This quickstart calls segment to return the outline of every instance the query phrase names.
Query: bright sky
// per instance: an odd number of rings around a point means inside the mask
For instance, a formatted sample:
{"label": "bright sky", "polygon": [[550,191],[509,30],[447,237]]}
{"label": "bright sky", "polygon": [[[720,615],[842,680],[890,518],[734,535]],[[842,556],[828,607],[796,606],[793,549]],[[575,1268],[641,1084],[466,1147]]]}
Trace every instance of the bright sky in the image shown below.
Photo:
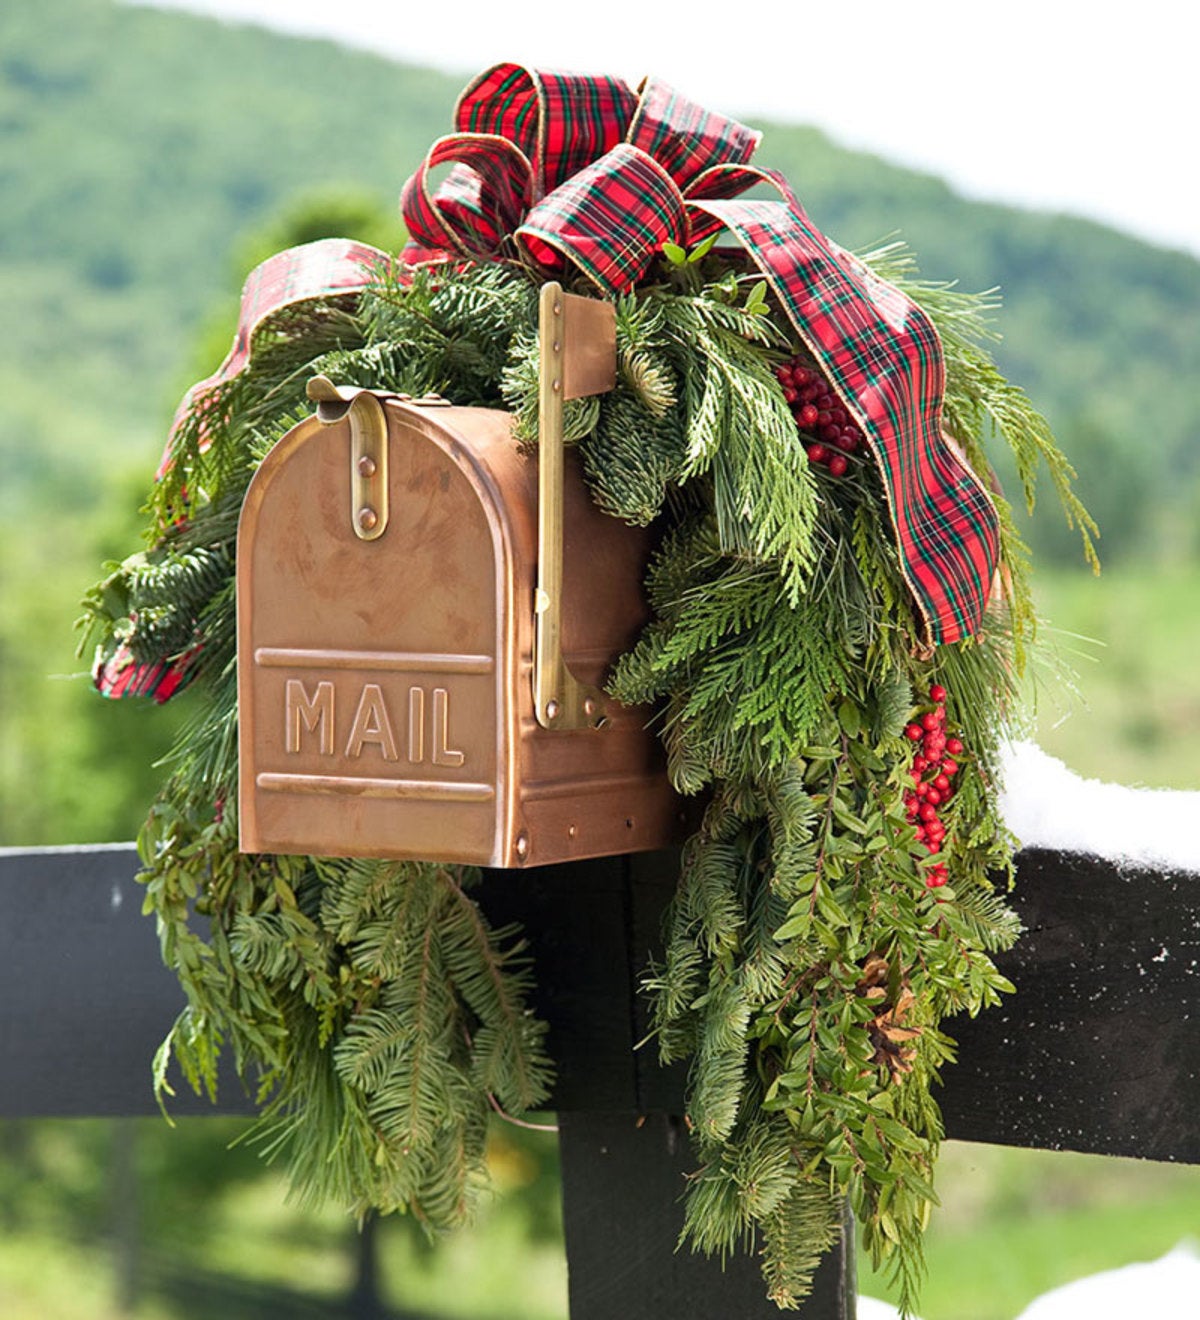
{"label": "bright sky", "polygon": [[[985,5],[968,0],[867,0],[809,6],[798,0],[712,7],[633,0],[551,4],[544,0],[463,0],[438,6],[371,0],[141,0],[329,38],[465,76],[501,60],[619,74],[634,82],[653,72],[708,107],[744,117],[817,124],[838,141],[941,175],[968,195],[1089,216],[1159,243],[1200,254],[1200,184],[1197,180],[1197,50],[1200,10],[1177,0],[1142,0],[1131,9],[1055,0],[1013,0]],[[792,182],[803,199],[803,180]]]}

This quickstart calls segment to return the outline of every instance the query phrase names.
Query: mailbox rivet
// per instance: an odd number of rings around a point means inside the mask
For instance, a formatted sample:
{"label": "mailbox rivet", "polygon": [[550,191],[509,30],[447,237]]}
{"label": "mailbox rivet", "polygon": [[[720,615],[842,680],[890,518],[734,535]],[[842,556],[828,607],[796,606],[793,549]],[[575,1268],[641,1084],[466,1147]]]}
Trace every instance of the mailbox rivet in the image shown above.
{"label": "mailbox rivet", "polygon": [[584,712],[589,718],[594,716],[596,711],[596,703],[594,699],[589,697],[584,701]]}
{"label": "mailbox rivet", "polygon": [[515,847],[518,858],[524,859],[528,854],[529,848],[529,842],[528,837],[524,832],[517,837]]}
{"label": "mailbox rivet", "polygon": [[554,353],[559,353],[561,350],[561,345],[560,341],[556,340],[552,344],[552,349]]}
{"label": "mailbox rivet", "polygon": [[568,836],[572,839],[576,837],[577,833],[577,828],[574,824],[568,827]]}
{"label": "mailbox rivet", "polygon": [[553,307],[553,311],[556,316],[561,314],[562,308],[561,303],[556,302]]}
{"label": "mailbox rivet", "polygon": [[561,389],[561,382],[559,379],[555,379],[552,383],[552,388],[555,392],[559,392]]}
{"label": "mailbox rivet", "polygon": [[378,523],[378,515],[374,509],[368,506],[365,506],[359,510],[358,517],[359,526],[364,530],[369,531],[373,529]]}
{"label": "mailbox rivet", "polygon": [[560,711],[559,703],[555,700],[550,700],[546,706],[546,715],[549,720],[556,720]]}
{"label": "mailbox rivet", "polygon": [[377,468],[375,460],[368,455],[363,455],[359,458],[357,467],[360,475],[364,478],[369,478],[375,475]]}

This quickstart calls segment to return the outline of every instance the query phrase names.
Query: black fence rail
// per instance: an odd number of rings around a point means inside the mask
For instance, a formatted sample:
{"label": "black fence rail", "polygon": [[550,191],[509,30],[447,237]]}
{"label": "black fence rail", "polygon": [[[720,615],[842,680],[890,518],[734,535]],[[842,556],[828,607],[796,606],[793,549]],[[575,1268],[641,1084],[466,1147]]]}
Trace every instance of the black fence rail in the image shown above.
{"label": "black fence rail", "polygon": [[[1014,904],[1028,933],[998,964],[1019,988],[1003,1008],[950,1024],[961,1048],[941,1098],[949,1136],[972,1141],[1200,1163],[1200,1123],[1194,1114],[1200,1062],[1200,875],[1150,872],[1080,855],[1030,849],[1020,855]],[[653,854],[486,875],[479,899],[493,921],[521,920],[535,948],[539,999],[559,1069],[558,1090],[571,1320],[778,1320],[751,1259],[719,1264],[674,1249],[683,1213],[679,1198],[690,1157],[681,1121],[684,1072],[658,1068],[651,1051],[634,1049],[646,1030],[637,985],[674,884],[673,857]],[[157,1111],[149,1080],[149,1062],[181,1005],[179,987],[160,962],[153,924],[143,917],[132,845],[0,852],[0,1117],[149,1115]],[[854,1320],[853,1242],[848,1229],[841,1250],[830,1253],[803,1313],[805,1320]],[[230,1077],[216,1109],[181,1085],[172,1111],[180,1114],[249,1113],[252,1106]]]}

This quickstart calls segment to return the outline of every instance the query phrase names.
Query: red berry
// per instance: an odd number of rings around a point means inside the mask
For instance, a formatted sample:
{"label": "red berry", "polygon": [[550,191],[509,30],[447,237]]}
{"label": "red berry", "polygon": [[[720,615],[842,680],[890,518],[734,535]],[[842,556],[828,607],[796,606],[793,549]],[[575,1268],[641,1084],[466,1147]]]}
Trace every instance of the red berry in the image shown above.
{"label": "red berry", "polygon": [[908,739],[915,742],[920,740],[923,735],[923,731],[920,725],[914,722],[906,726],[905,730],[905,734]]}
{"label": "red berry", "polygon": [[926,757],[919,752],[913,759],[911,768],[914,770],[923,771],[928,767],[929,763]]}
{"label": "red berry", "polygon": [[947,776],[953,776],[958,772],[959,766],[955,761],[947,759],[942,764],[942,772]]}
{"label": "red berry", "polygon": [[915,829],[915,837],[918,842],[926,842],[926,833],[925,828],[921,825],[917,825]]}
{"label": "red berry", "polygon": [[783,392],[784,396],[789,405],[795,403],[798,399],[798,393],[794,387],[790,384],[783,384]]}
{"label": "red berry", "polygon": [[844,475],[848,469],[848,461],[842,454],[835,454],[829,461],[828,465],[830,474],[835,477],[840,477]]}
{"label": "red berry", "polygon": [[817,423],[818,415],[818,410],[810,403],[805,403],[800,409],[796,416],[799,424],[806,429],[813,427]]}
{"label": "red berry", "polygon": [[929,712],[922,716],[920,723],[925,730],[932,733],[937,730],[940,722],[935,712]]}
{"label": "red berry", "polygon": [[819,409],[827,411],[837,405],[836,397],[827,391],[823,391],[817,395],[815,400],[816,404]]}
{"label": "red berry", "polygon": [[940,852],[941,846],[940,841],[936,840],[926,840],[926,845],[925,845],[930,853],[936,854]]}
{"label": "red berry", "polygon": [[802,402],[806,403],[813,403],[822,393],[819,383],[811,382],[802,388],[800,396]]}
{"label": "red berry", "polygon": [[921,820],[926,823],[938,820],[935,806],[927,801],[919,806],[918,811]]}
{"label": "red berry", "polygon": [[784,364],[779,366],[775,370],[775,375],[780,384],[785,386],[793,383],[794,379],[792,369],[789,364]]}
{"label": "red berry", "polygon": [[950,781],[945,773],[939,773],[936,777],[933,782],[934,787],[944,795],[950,790]]}
{"label": "red berry", "polygon": [[964,745],[957,737],[951,737],[946,744],[946,750],[954,756],[960,755],[964,750]]}
{"label": "red berry", "polygon": [[941,684],[934,684],[929,691],[929,699],[940,705],[945,702],[947,697],[947,691]]}
{"label": "red berry", "polygon": [[943,887],[947,882],[948,876],[944,866],[940,865],[930,868],[926,875],[925,884],[930,889]]}
{"label": "red berry", "polygon": [[814,443],[807,446],[806,451],[808,458],[812,463],[819,464],[825,463],[829,457],[828,449],[823,445],[819,443]]}
{"label": "red berry", "polygon": [[930,785],[923,782],[918,782],[915,789],[916,794],[919,798],[926,799],[931,791]]}
{"label": "red berry", "polygon": [[847,414],[844,408],[835,405],[830,411],[831,421],[840,427],[845,427],[847,420]]}
{"label": "red berry", "polygon": [[840,439],[841,431],[837,426],[828,422],[819,425],[818,432],[819,438],[827,443],[834,443]]}
{"label": "red berry", "polygon": [[837,442],[839,448],[848,453],[852,453],[857,450],[859,443],[858,435],[848,429],[842,429]]}
{"label": "red berry", "polygon": [[928,785],[928,790],[925,795],[927,802],[935,806],[939,805],[942,800],[942,794],[935,788]]}
{"label": "red berry", "polygon": [[794,383],[798,388],[802,388],[810,384],[813,378],[811,372],[803,366],[797,365],[792,367],[792,378]]}

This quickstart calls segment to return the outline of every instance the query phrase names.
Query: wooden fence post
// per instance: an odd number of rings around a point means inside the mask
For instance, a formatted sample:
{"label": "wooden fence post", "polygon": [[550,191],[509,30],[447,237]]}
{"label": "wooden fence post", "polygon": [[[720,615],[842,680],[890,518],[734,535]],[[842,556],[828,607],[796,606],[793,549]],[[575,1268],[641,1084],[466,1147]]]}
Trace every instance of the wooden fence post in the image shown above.
{"label": "wooden fence post", "polygon": [[[1200,877],[1153,873],[1086,856],[1032,850],[1020,855],[1014,905],[1028,930],[1015,950],[997,961],[1019,988],[1000,1010],[948,1024],[961,1049],[942,1098],[949,1136],[970,1140],[1200,1163],[1200,1127],[1193,1112],[1200,1087]],[[648,854],[484,876],[479,901],[495,922],[521,920],[535,955],[539,1010],[550,1023],[550,1049],[559,1066],[554,1105],[560,1111],[572,1320],[762,1320],[779,1314],[765,1302],[756,1263],[743,1257],[721,1266],[674,1248],[683,1211],[678,1200],[691,1159],[680,1127],[685,1071],[658,1068],[651,1047],[636,1049],[648,1026],[637,983],[675,881],[671,856]],[[0,850],[0,1105],[0,1116],[153,1114],[149,1061],[181,1004],[180,988],[161,964],[153,925],[141,915],[133,847]],[[803,1320],[853,1320],[853,1253],[848,1242],[829,1257]],[[176,1113],[247,1113],[252,1106],[231,1077],[216,1110],[181,1086]]]}

